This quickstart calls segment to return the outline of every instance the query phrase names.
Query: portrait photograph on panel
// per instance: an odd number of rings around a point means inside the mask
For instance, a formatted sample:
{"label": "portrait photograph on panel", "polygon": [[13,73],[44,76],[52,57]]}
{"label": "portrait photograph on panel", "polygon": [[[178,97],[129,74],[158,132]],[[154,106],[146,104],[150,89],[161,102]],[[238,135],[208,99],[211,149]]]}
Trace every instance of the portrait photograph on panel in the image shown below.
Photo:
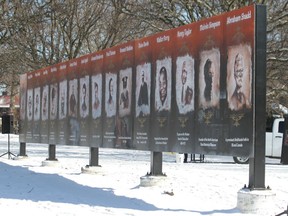
{"label": "portrait photograph on panel", "polygon": [[92,108],[92,118],[95,119],[100,117],[101,115],[102,90],[102,74],[100,74],[92,76],[91,81],[92,79],[92,86],[91,84],[92,92],[92,104],[91,102]]}
{"label": "portrait photograph on panel", "polygon": [[109,73],[106,74],[105,85],[105,109],[107,117],[110,117],[115,116],[116,112],[116,106],[117,86],[117,74]]}
{"label": "portrait photograph on panel", "polygon": [[25,119],[26,113],[26,102],[27,86],[27,76],[26,74],[22,74],[21,76],[20,74],[20,119],[23,120]]}
{"label": "portrait photograph on panel", "polygon": [[131,108],[132,82],[132,67],[121,70],[120,69],[119,76],[119,85],[118,83],[119,89],[119,116],[122,117],[129,115],[131,112]]}
{"label": "portrait photograph on panel", "polygon": [[69,100],[68,104],[69,110],[68,108],[69,112],[69,116],[72,117],[77,117],[77,101],[78,103],[77,96],[78,82],[77,82],[78,80],[76,79],[74,79],[69,81]]}
{"label": "portrait photograph on panel", "polygon": [[150,104],[151,84],[151,63],[143,63],[145,64],[138,65],[136,68],[136,113],[136,117],[141,116],[145,116],[150,114]]}
{"label": "portrait photograph on panel", "polygon": [[185,114],[194,110],[194,76],[195,72],[194,67],[194,60],[191,56],[187,55],[186,56],[178,57],[176,61],[176,98],[178,109],[180,114]]}
{"label": "portrait photograph on panel", "polygon": [[34,89],[34,120],[36,121],[40,119],[40,87],[38,87]]}
{"label": "portrait photograph on panel", "polygon": [[220,104],[220,53],[219,49],[214,48],[214,49],[202,51],[200,54],[199,78],[199,104],[200,108],[204,109],[213,108],[219,108]]}
{"label": "portrait photograph on panel", "polygon": [[20,103],[21,103],[20,108],[20,119],[23,120],[25,119],[26,103],[26,96],[24,95],[26,91],[27,90],[23,91],[21,90],[22,93]]}
{"label": "portrait photograph on panel", "polygon": [[80,108],[80,117],[82,118],[86,118],[89,114],[89,76],[85,76],[85,77],[80,78]]}
{"label": "portrait photograph on panel", "polygon": [[165,59],[159,60],[156,61],[156,65],[155,94],[155,109],[157,112],[166,111],[170,111],[171,107],[171,79],[172,61],[171,57],[166,57]]}
{"label": "portrait photograph on panel", "polygon": [[232,46],[228,47],[227,76],[227,95],[228,105],[230,110],[237,111],[245,109],[251,109],[251,89],[252,77],[251,79],[252,73],[252,51],[251,46],[240,44],[242,45]]}
{"label": "portrait photograph on panel", "polygon": [[42,120],[44,121],[48,119],[48,104],[49,104],[48,100],[49,86],[47,85],[45,85],[42,90],[42,105],[41,112]]}
{"label": "portrait photograph on panel", "polygon": [[50,118],[51,120],[55,120],[57,116],[57,106],[58,92],[58,88],[57,83],[50,85]]}
{"label": "portrait photograph on panel", "polygon": [[30,122],[32,120],[33,116],[33,89],[28,89],[27,94],[27,118]]}
{"label": "portrait photograph on panel", "polygon": [[24,90],[21,89],[21,93],[20,102],[21,103],[20,106],[20,118],[21,120],[25,120],[26,110],[26,89]]}
{"label": "portrait photograph on panel", "polygon": [[67,113],[67,80],[62,80],[64,81],[60,82],[59,87],[59,93],[60,91],[59,100],[59,119],[64,119],[66,117]]}

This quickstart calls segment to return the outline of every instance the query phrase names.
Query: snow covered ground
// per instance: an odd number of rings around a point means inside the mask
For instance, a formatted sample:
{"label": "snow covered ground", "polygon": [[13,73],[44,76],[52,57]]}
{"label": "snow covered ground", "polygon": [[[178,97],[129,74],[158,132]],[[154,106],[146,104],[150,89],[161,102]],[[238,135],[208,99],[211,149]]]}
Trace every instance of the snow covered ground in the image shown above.
{"label": "snow covered ground", "polygon": [[[48,157],[48,145],[27,144],[27,152],[28,158],[19,160],[8,159],[7,154],[0,158],[0,206],[1,214],[16,215],[22,214],[31,216],[78,215],[101,215],[108,216],[113,215],[118,216],[125,215],[129,216],[148,215],[154,216],[211,215],[231,215],[235,216],[242,215],[236,207],[237,201],[237,193],[248,181],[248,165],[242,165],[234,164],[231,157],[206,156],[204,163],[189,163],[183,164],[175,162],[175,154],[169,153],[163,153],[163,171],[167,176],[166,182],[158,186],[148,187],[140,187],[140,177],[150,171],[150,152],[107,149],[100,149],[99,156],[100,165],[98,174],[83,174],[80,169],[89,163],[89,149],[86,147],[56,146],[58,162],[53,166],[42,166],[42,162]],[[282,212],[287,208],[288,200],[288,166],[281,165],[279,160],[267,159],[266,174],[266,182],[276,194],[274,209],[275,214]],[[10,134],[11,142],[11,152],[15,154],[19,152],[18,136]],[[7,152],[7,135],[0,134],[0,154]]]}

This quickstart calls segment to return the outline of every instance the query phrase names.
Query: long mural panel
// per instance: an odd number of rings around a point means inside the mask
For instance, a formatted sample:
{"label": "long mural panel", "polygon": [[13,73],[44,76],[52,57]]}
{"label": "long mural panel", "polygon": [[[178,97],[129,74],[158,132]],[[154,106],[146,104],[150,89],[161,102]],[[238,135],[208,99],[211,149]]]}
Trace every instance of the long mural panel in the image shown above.
{"label": "long mural panel", "polygon": [[255,4],[247,7],[197,22],[159,33],[148,37],[142,38],[39,70],[21,76],[20,141],[25,142],[113,148],[145,150],[163,152],[167,151],[242,156],[250,156],[253,151],[253,129],[254,105],[255,97],[253,93],[255,71],[254,67],[255,51]]}

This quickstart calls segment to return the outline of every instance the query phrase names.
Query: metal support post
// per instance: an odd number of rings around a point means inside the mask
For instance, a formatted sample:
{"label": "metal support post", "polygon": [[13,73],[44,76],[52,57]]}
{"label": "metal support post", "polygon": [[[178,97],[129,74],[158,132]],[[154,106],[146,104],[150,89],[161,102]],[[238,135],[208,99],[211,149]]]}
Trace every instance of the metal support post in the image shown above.
{"label": "metal support post", "polygon": [[48,152],[49,154],[47,160],[56,161],[57,161],[56,154],[56,145],[50,144],[49,143]]}
{"label": "metal support post", "polygon": [[163,175],[162,170],[162,163],[163,153],[161,152],[151,152],[150,163],[150,175]]}
{"label": "metal support post", "polygon": [[256,39],[255,50],[256,48],[255,59],[255,96],[255,109],[254,107],[255,116],[254,123],[255,121],[254,130],[254,157],[249,158],[249,189],[265,189],[265,147],[266,115],[266,109],[265,111],[266,103],[266,7],[261,5],[256,7],[256,30],[255,35]]}
{"label": "metal support post", "polygon": [[20,149],[18,157],[19,156],[26,157],[27,156],[26,153],[26,143],[24,142],[20,142]]}
{"label": "metal support post", "polygon": [[90,149],[90,153],[89,166],[99,166],[99,148],[97,147],[91,147]]}

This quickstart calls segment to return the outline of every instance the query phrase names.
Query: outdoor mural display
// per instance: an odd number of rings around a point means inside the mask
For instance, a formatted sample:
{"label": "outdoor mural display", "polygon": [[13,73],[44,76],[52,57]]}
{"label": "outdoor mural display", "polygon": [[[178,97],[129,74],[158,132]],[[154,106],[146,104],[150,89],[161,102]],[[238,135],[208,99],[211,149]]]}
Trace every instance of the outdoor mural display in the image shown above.
{"label": "outdoor mural display", "polygon": [[90,64],[90,79],[91,85],[90,83],[91,94],[90,99],[91,103],[90,104],[91,110],[90,119],[90,123],[89,127],[91,131],[90,132],[90,143],[91,147],[99,147],[99,143],[102,144],[103,134],[103,126],[102,128],[103,123],[102,119],[103,115],[103,109],[104,105],[103,100],[105,98],[103,92],[103,83],[104,81],[102,71],[103,73],[104,57],[104,52],[97,52],[99,53],[91,54],[89,58],[91,63]]}
{"label": "outdoor mural display", "polygon": [[195,144],[191,145],[192,142],[194,142],[195,134],[195,121],[194,123],[195,115],[195,90],[195,80],[196,74],[195,72],[197,55],[197,49],[198,45],[197,38],[195,32],[197,32],[197,25],[193,24],[189,24],[191,25],[186,25],[179,28],[175,31],[173,31],[173,36],[175,45],[174,48],[174,54],[173,63],[174,67],[172,75],[172,86],[176,86],[171,90],[174,90],[175,100],[172,100],[172,107],[174,107],[173,116],[174,121],[171,126],[172,126],[174,132],[171,138],[175,144],[173,147],[174,151],[185,152],[195,152]]}
{"label": "outdoor mural display", "polygon": [[110,148],[114,148],[116,145],[116,116],[118,96],[117,92],[118,86],[117,87],[118,81],[118,51],[118,47],[114,47],[104,51],[104,87],[102,96],[104,97],[103,132],[103,143],[101,143],[101,146]]}
{"label": "outdoor mural display", "polygon": [[251,132],[253,129],[253,99],[254,101],[252,90],[254,86],[253,83],[253,76],[255,73],[254,68],[254,49],[255,45],[254,36],[255,22],[251,22],[251,20],[255,15],[255,11],[248,8],[243,8],[243,10],[228,15],[225,20],[226,26],[226,38],[225,43],[227,59],[226,68],[226,86],[225,84],[227,94],[226,96],[228,105],[225,110],[226,124],[231,125],[223,141],[226,147],[226,150],[232,154],[237,152],[241,154],[245,155],[253,151],[253,146],[250,141],[254,138]]}
{"label": "outdoor mural display", "polygon": [[143,38],[33,72],[21,76],[21,107],[20,111],[21,127],[20,142],[30,142],[98,147],[132,149],[155,151],[165,151],[242,156],[250,156],[253,152],[253,134],[254,98],[253,94],[254,82],[255,5],[247,7],[174,29]]}
{"label": "outdoor mural display", "polygon": [[90,93],[91,91],[90,78],[91,60],[90,62],[89,56],[84,56],[80,58],[79,59],[79,63],[80,65],[77,74],[79,85],[79,133],[80,145],[86,146],[89,145],[91,136],[90,133],[90,127],[91,113],[92,113],[90,109],[91,100]]}
{"label": "outdoor mural display", "polygon": [[134,41],[120,45],[118,48],[119,63],[118,64],[118,87],[117,91],[118,95],[117,109],[116,120],[116,127],[115,129],[116,139],[115,148],[134,148],[132,140],[133,117],[132,108],[134,105],[134,100],[133,93],[132,89],[135,89],[133,85],[133,80],[135,75],[134,66]]}
{"label": "outdoor mural display", "polygon": [[223,46],[225,39],[225,17],[219,16],[211,20],[204,20],[198,23],[197,29],[199,30],[198,37],[198,63],[196,68],[198,76],[197,80],[198,82],[198,111],[196,115],[198,123],[197,128],[198,133],[197,143],[195,147],[197,152],[208,152],[212,154],[220,151],[223,143],[223,133],[229,125],[228,125],[223,122],[221,112],[223,108],[219,94],[223,92],[221,88],[224,83],[220,81],[226,78],[226,71],[221,68],[225,63],[225,47]]}
{"label": "outdoor mural display", "polygon": [[41,99],[40,102],[40,108],[39,106],[40,114],[40,129],[39,127],[40,133],[40,137],[41,143],[48,143],[49,139],[49,123],[48,125],[49,115],[49,94],[48,75],[48,71],[47,69],[43,69],[40,73],[41,73],[40,77],[41,77],[40,81],[41,89],[41,94],[39,98]]}
{"label": "outdoor mural display", "polygon": [[19,130],[20,131],[19,138],[21,140],[26,140],[27,128],[26,123],[27,125],[26,116],[26,111],[27,103],[26,105],[27,100],[26,98],[27,92],[27,73],[25,74],[20,75],[20,113]]}
{"label": "outdoor mural display", "polygon": [[135,99],[134,118],[134,133],[133,138],[134,136],[133,142],[137,149],[144,150],[149,150],[151,141],[150,142],[151,134],[150,126],[151,114],[151,89],[152,89],[151,85],[152,81],[151,82],[152,64],[152,44],[148,37],[135,41],[135,59],[136,79],[135,84],[136,82],[134,93],[135,91]]}
{"label": "outdoor mural display", "polygon": [[[64,63],[58,64],[56,68],[57,68],[58,73],[59,77],[58,83],[59,81],[59,93],[57,98],[57,102],[55,101],[53,105],[58,104],[58,109],[57,107],[58,113],[58,125],[59,135],[57,143],[61,144],[65,144],[67,139],[67,132],[68,128],[67,119],[67,96],[68,98],[67,91],[67,76],[68,66],[67,62]],[[42,98],[43,104],[46,98]],[[52,99],[56,97],[51,95]],[[51,112],[54,114],[54,111]],[[50,92],[53,93],[54,96],[54,92]],[[44,115],[43,118],[44,120]]]}
{"label": "outdoor mural display", "polygon": [[172,72],[173,42],[173,29],[168,31],[159,33],[151,37],[151,42],[153,46],[152,59],[151,88],[152,86],[151,97],[151,116],[150,127],[152,131],[151,135],[152,137],[150,141],[151,143],[152,149],[159,152],[164,151],[169,151],[170,147],[172,143],[169,141],[172,134],[170,130],[171,123],[173,110],[172,109]]}

